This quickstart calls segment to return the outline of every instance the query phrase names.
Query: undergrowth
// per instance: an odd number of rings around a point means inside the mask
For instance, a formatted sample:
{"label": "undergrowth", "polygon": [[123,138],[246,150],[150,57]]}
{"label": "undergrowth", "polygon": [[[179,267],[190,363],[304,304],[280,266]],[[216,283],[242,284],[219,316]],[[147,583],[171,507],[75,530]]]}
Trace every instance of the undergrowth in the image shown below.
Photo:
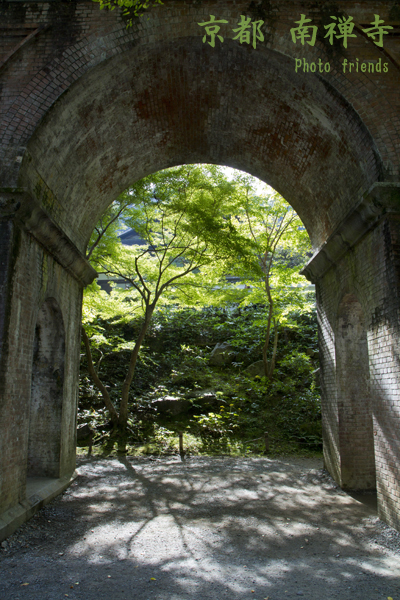
{"label": "undergrowth", "polygon": [[[282,330],[278,347],[277,364],[272,381],[260,376],[250,377],[245,368],[262,359],[262,347],[265,331],[259,318],[265,307],[258,305],[251,305],[243,309],[237,307],[192,309],[165,308],[156,314],[141,352],[130,396],[130,416],[128,424],[128,453],[132,455],[169,455],[178,452],[178,435],[182,432],[185,452],[191,454],[268,455],[294,454],[308,456],[321,452],[321,431],[320,397],[317,379],[318,358],[315,311],[292,316],[293,326]],[[140,327],[138,320],[125,327],[117,327],[110,321],[100,323],[109,344],[96,348],[93,353],[99,374],[117,407],[119,400],[118,395],[129,358],[129,350],[120,349],[120,340],[131,341]],[[111,426],[99,393],[88,377],[85,358],[82,353],[78,425],[88,423],[94,431],[94,452],[104,454],[116,452],[118,447],[110,434]],[[231,348],[228,364],[220,366],[209,365],[209,359],[215,344],[229,341]],[[268,432],[268,447],[266,453],[265,432]]]}

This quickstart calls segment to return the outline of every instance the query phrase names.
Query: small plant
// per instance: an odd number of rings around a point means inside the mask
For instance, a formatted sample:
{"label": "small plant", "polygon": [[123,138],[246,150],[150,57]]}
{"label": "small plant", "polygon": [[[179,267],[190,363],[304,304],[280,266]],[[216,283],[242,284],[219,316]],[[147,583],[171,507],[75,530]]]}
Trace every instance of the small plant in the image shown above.
{"label": "small plant", "polygon": [[101,9],[107,8],[112,11],[119,7],[124,9],[122,13],[125,17],[128,17],[126,26],[128,27],[132,26],[134,17],[139,17],[143,16],[145,10],[153,6],[163,4],[162,0],[151,0],[153,1],[146,0],[93,0],[93,2],[99,3]]}

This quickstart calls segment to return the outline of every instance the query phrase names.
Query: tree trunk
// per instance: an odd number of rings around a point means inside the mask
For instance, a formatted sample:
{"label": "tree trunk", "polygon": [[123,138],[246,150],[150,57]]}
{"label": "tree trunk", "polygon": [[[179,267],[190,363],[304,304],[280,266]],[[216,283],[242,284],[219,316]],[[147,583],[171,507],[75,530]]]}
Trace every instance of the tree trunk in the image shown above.
{"label": "tree trunk", "polygon": [[129,392],[135,370],[136,365],[139,352],[150,323],[155,306],[155,302],[154,302],[146,308],[145,319],[131,355],[128,371],[123,384],[122,388],[121,401],[118,422],[118,427],[121,434],[125,433],[128,416],[128,408]]}
{"label": "tree trunk", "polygon": [[273,374],[275,367],[276,359],[277,347],[279,331],[279,323],[274,323],[274,335],[273,354],[271,360],[269,364],[268,373],[268,379],[272,379]]}
{"label": "tree trunk", "polygon": [[263,357],[264,369],[264,373],[266,377],[269,377],[269,366],[267,356],[269,345],[270,330],[271,326],[273,306],[270,302],[269,306],[267,326],[267,330],[266,334],[265,341],[263,348]]}
{"label": "tree trunk", "polygon": [[87,359],[88,367],[89,374],[93,382],[99,390],[101,392],[104,403],[106,407],[109,412],[111,420],[115,428],[118,424],[118,414],[112,402],[107,390],[101,381],[94,367],[92,357],[89,339],[83,326],[82,327],[82,336],[85,348],[86,355]]}
{"label": "tree trunk", "polygon": [[118,414],[105,387],[98,376],[93,364],[89,340],[85,330],[82,325],[82,335],[85,347],[88,365],[89,374],[93,382],[100,391],[106,407],[109,412],[114,428],[114,432],[117,432],[119,437],[118,448],[119,452],[124,452],[126,448],[126,429],[128,417],[128,403],[130,386],[132,382],[139,352],[150,323],[156,302],[152,302],[146,309],[144,322],[134,347],[131,354],[128,371],[122,386],[120,409]]}

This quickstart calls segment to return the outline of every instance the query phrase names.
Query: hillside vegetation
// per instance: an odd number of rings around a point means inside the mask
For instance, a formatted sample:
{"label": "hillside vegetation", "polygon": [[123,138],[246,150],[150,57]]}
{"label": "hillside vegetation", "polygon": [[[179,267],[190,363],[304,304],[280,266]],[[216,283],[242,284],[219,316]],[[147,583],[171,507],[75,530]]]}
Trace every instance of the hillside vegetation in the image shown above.
{"label": "hillside vegetation", "polygon": [[[260,368],[265,329],[262,319],[266,308],[261,305],[250,305],[244,308],[232,305],[221,309],[210,307],[199,310],[187,308],[165,307],[155,314],[146,340],[140,352],[135,379],[130,389],[127,451],[131,454],[145,453],[158,455],[178,452],[178,434],[182,431],[185,452],[198,453],[260,454],[265,452],[265,432],[268,432],[269,444],[268,455],[287,453],[307,454],[319,452],[321,448],[320,396],[317,381],[318,360],[315,310],[292,316],[293,325],[282,330],[273,380],[265,379]],[[93,353],[100,377],[106,386],[114,403],[118,406],[119,388],[131,350],[122,348],[134,339],[141,326],[140,317],[128,324],[116,326],[111,320],[96,323],[103,330],[104,340]],[[81,357],[81,392],[78,425],[88,423],[95,432],[94,441],[97,451],[108,453],[117,448],[110,434],[112,428],[100,395],[88,376],[85,355]],[[218,357],[209,361],[216,344],[230,344],[217,365]]]}

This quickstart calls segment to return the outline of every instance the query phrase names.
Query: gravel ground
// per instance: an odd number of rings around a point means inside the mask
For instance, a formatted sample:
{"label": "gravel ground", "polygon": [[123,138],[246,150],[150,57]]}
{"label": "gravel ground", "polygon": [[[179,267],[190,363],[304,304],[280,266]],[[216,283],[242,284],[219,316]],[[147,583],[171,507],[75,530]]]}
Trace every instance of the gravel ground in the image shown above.
{"label": "gravel ground", "polygon": [[371,495],[355,499],[340,490],[316,459],[219,458],[193,457],[182,463],[175,458],[153,459],[80,459],[78,478],[69,489],[24,525],[3,544],[0,553],[0,600],[144,600],[236,600],[281,600],[286,599],[323,600],[350,600],[400,599],[400,534],[377,520]]}

